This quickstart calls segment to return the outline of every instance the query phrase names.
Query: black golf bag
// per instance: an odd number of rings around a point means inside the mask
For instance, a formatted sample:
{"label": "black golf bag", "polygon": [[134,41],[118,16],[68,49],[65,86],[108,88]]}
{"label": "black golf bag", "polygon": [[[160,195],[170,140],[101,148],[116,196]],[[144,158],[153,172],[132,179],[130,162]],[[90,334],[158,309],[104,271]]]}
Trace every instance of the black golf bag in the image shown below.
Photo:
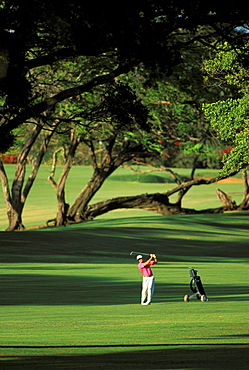
{"label": "black golf bag", "polygon": [[188,303],[191,298],[195,297],[203,302],[208,301],[204,288],[202,284],[200,276],[196,275],[198,271],[193,269],[194,268],[189,268],[189,271],[191,279],[190,284],[190,288],[193,293],[192,295],[185,295],[184,297],[184,301]]}

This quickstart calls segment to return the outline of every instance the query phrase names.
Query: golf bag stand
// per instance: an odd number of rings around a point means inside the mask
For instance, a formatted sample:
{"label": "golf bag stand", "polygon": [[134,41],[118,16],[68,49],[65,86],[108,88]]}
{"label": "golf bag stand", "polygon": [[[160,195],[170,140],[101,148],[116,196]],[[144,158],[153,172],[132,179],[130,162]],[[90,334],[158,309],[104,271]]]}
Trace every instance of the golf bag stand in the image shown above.
{"label": "golf bag stand", "polygon": [[208,300],[204,288],[202,284],[200,276],[197,275],[198,271],[192,268],[189,268],[189,271],[191,279],[190,284],[190,288],[193,293],[192,295],[185,295],[184,297],[184,301],[188,303],[191,298],[195,297],[203,302],[209,301]]}

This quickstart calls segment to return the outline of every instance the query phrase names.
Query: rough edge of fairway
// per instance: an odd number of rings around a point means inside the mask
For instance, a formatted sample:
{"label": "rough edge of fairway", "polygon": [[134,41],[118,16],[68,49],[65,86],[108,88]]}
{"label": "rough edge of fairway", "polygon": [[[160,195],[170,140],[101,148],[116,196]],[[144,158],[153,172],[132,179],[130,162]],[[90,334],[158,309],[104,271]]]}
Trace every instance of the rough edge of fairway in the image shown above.
{"label": "rough edge of fairway", "polygon": [[45,356],[41,353],[25,355],[5,355],[0,358],[0,370],[7,370],[20,368],[25,370],[52,369],[68,370],[69,369],[117,369],[121,370],[134,369],[160,370],[173,369],[181,369],[185,368],[198,370],[205,369],[248,369],[249,351],[248,345],[196,345],[191,346],[187,345],[149,346],[129,346],[129,352],[127,352],[127,347],[115,348],[112,353],[108,347],[108,353],[104,353],[102,348],[95,348],[95,352],[87,353],[86,350],[83,354],[81,349],[70,353],[46,354]]}

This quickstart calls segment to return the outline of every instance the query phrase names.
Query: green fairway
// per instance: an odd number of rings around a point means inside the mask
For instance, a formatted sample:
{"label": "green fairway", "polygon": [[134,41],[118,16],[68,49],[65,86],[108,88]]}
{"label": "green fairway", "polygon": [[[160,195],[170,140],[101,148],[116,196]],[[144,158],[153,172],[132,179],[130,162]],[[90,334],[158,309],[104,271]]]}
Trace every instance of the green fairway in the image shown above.
{"label": "green fairway", "polygon": [[[249,357],[249,327],[248,304],[249,298],[248,249],[248,213],[231,213],[222,215],[182,216],[167,217],[138,211],[138,215],[107,218],[67,227],[34,230],[10,233],[0,232],[1,249],[0,254],[1,294],[0,317],[1,334],[0,339],[0,369],[177,369],[247,369]],[[140,306],[141,277],[134,258],[128,254],[132,251],[153,252],[158,255],[159,263],[153,268],[157,285],[151,306]],[[188,266],[197,269],[202,279],[209,301],[201,302],[195,298],[186,304],[183,300],[183,295],[191,293],[189,286],[190,280]]]}

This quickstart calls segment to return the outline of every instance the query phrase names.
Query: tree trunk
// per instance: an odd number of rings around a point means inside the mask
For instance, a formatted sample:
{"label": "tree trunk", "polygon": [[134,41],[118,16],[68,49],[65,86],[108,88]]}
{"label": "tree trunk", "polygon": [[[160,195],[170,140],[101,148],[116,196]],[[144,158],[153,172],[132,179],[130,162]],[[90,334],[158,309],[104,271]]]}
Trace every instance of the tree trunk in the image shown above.
{"label": "tree trunk", "polygon": [[243,198],[240,205],[239,204],[239,209],[242,210],[248,210],[249,208],[249,186],[248,182],[247,173],[245,170],[242,170],[242,177],[244,184],[244,189]]}
{"label": "tree trunk", "polygon": [[22,214],[25,203],[36,177],[45,153],[46,153],[49,142],[58,124],[55,124],[49,133],[45,137],[39,151],[31,172],[23,188],[25,178],[27,157],[31,149],[42,129],[43,125],[41,121],[40,125],[36,125],[32,132],[23,145],[18,157],[17,162],[15,176],[12,184],[11,193],[8,187],[8,179],[1,162],[0,170],[2,179],[3,190],[9,223],[9,225],[6,231],[22,230],[25,228],[22,221]]}
{"label": "tree trunk", "polygon": [[26,229],[22,222],[22,217],[23,205],[20,204],[20,208],[18,209],[13,208],[13,207],[7,212],[9,223],[9,225],[6,231],[18,231]]}
{"label": "tree trunk", "polygon": [[93,174],[90,180],[85,187],[80,193],[76,199],[74,203],[70,208],[68,212],[68,220],[71,221],[79,222],[85,219],[85,214],[84,214],[87,206],[90,201],[103,184],[105,180],[109,175],[109,173],[114,172],[109,169],[109,171],[98,169],[95,169]]}
{"label": "tree trunk", "polygon": [[218,190],[217,188],[216,193],[221,202],[223,203],[225,211],[226,210],[236,210],[238,208],[236,203],[232,198],[231,196],[219,189]]}
{"label": "tree trunk", "polygon": [[98,190],[99,190],[107,178],[118,168],[124,163],[132,158],[136,153],[136,146],[133,147],[131,151],[127,151],[123,148],[117,156],[113,157],[112,154],[112,150],[116,140],[117,134],[110,137],[106,145],[103,156],[101,165],[98,165],[95,151],[92,143],[90,144],[92,155],[93,164],[94,172],[90,180],[85,187],[80,193],[76,199],[74,203],[70,208],[68,212],[68,222],[79,222],[86,219],[85,212],[89,203]]}
{"label": "tree trunk", "polygon": [[57,205],[58,205],[56,218],[52,220],[47,220],[47,224],[53,220],[55,226],[61,226],[66,224],[67,220],[67,215],[69,208],[69,204],[66,203],[65,196],[65,186],[70,170],[72,166],[75,155],[76,150],[82,139],[76,137],[76,133],[74,129],[71,130],[70,146],[65,165],[61,175],[57,183],[55,182],[54,177],[57,161],[57,153],[58,151],[54,153],[53,160],[52,170],[51,174],[48,179],[49,181],[56,190],[57,200]]}
{"label": "tree trunk", "polygon": [[64,225],[65,226],[67,222],[67,213],[69,208],[69,204],[65,202],[65,197],[64,188],[61,192],[60,189],[57,195],[58,209],[55,221],[55,226],[60,226]]}
{"label": "tree trunk", "polygon": [[0,161],[0,173],[2,184],[3,195],[6,206],[8,221],[9,221],[9,225],[6,231],[18,230],[22,230],[24,229],[24,225],[22,223],[22,218],[21,216],[23,208],[23,204],[20,202],[15,202],[14,206],[10,191],[9,186],[8,178],[1,160]]}
{"label": "tree trunk", "polygon": [[91,220],[100,215],[116,209],[129,208],[136,208],[148,210],[156,212],[163,215],[186,214],[216,213],[220,213],[224,212],[224,207],[220,207],[212,209],[202,210],[186,209],[181,207],[181,202],[177,201],[176,203],[170,203],[169,196],[186,189],[186,191],[190,189],[193,185],[194,186],[213,183],[221,178],[213,178],[209,180],[201,179],[191,180],[187,182],[180,184],[173,189],[169,190],[165,193],[145,194],[135,196],[121,197],[109,199],[95,204],[86,206],[84,213],[81,218],[79,217],[78,221],[87,220]]}
{"label": "tree trunk", "polygon": [[144,194],[136,196],[122,197],[113,198],[105,201],[99,202],[93,205],[89,205],[86,210],[84,215],[86,220],[91,220],[98,216],[113,210],[118,209],[127,208],[142,209],[155,212],[164,215],[194,214],[209,213],[224,213],[224,207],[220,207],[212,209],[202,210],[188,209],[180,207],[179,203],[170,203],[168,198],[166,194],[156,193],[154,194]]}
{"label": "tree trunk", "polygon": [[112,210],[125,208],[144,209],[152,211],[159,213],[163,215],[176,214],[181,214],[181,208],[176,204],[171,204],[168,198],[165,194],[157,193],[155,194],[142,194],[137,196],[133,196],[123,197],[114,198],[97,203],[93,205],[89,205],[86,210],[84,215],[86,220],[90,220],[100,215]]}

